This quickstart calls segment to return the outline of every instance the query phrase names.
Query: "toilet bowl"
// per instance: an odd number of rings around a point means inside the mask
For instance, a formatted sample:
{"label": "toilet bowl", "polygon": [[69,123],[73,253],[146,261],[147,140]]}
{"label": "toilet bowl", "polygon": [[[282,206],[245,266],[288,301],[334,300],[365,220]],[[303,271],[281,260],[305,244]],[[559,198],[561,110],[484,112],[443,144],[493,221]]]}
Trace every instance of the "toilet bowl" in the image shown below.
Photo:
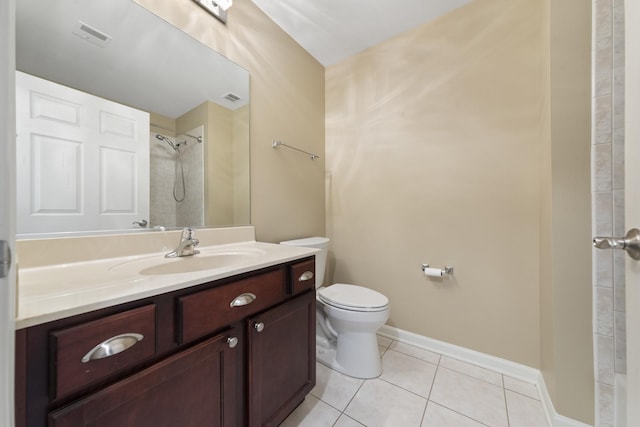
{"label": "toilet bowl", "polygon": [[316,255],[316,299],[317,303],[316,320],[316,355],[319,362],[347,375],[359,378],[375,378],[381,374],[382,370],[376,332],[389,318],[389,303],[387,297],[376,291],[360,286],[338,283],[327,287],[322,286],[326,264],[329,238],[315,237],[281,242],[281,244],[310,247],[321,249],[320,253]]}

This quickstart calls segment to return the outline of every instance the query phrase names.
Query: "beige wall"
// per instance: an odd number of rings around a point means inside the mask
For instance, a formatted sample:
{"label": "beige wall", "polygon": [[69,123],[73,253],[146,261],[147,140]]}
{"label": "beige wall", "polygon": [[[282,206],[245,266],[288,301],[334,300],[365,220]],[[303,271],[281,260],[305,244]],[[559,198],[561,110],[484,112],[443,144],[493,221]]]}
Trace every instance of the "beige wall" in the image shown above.
{"label": "beige wall", "polygon": [[552,189],[551,160],[550,105],[551,100],[550,91],[550,4],[550,0],[542,0],[540,4],[539,23],[540,27],[539,50],[540,60],[539,83],[540,91],[539,120],[540,198],[539,214],[540,228],[540,251],[539,255],[540,281],[540,352],[541,356],[540,367],[543,373],[547,388],[551,396],[555,396],[555,382],[553,358],[553,306],[553,296],[552,260],[550,254],[552,254],[552,208],[551,199]]}
{"label": "beige wall", "polygon": [[213,226],[220,225],[233,225],[233,181],[232,130],[232,110],[211,102],[205,102],[177,119],[178,133],[186,132],[190,129],[200,125],[204,126],[205,143],[204,148],[205,167],[204,171],[206,178],[204,188],[205,224]]}
{"label": "beige wall", "polygon": [[[294,41],[249,0],[236,0],[228,13],[228,25],[222,24],[190,0],[135,0],[140,4],[224,55],[249,71],[251,76],[251,125],[251,223],[255,226],[258,240],[274,242],[301,236],[325,235],[324,184],[324,68]],[[280,139],[284,142],[321,155],[320,159],[312,161],[296,153],[270,147],[272,139]]]}
{"label": "beige wall", "polygon": [[[176,118],[176,131],[178,140],[183,138],[187,145],[180,149],[180,160],[176,157],[178,153],[173,153],[173,170],[174,184],[180,186],[181,178],[176,175],[177,167],[181,164],[183,169],[180,175],[184,175],[185,193],[184,201],[176,203],[176,226],[201,225],[208,225],[206,217],[206,196],[203,200],[202,194],[206,194],[207,180],[207,163],[206,159],[207,143],[210,139],[207,136],[207,130],[210,129],[207,113],[206,102],[205,104],[191,110]],[[203,142],[198,143],[192,138],[184,138],[185,134],[203,136]],[[178,186],[178,192],[182,191]]]}
{"label": "beige wall", "polygon": [[207,101],[176,119],[178,133],[183,133],[200,125],[204,125],[204,155],[206,160],[204,163],[206,179],[204,189],[205,217],[205,225],[212,226],[246,225],[250,223],[250,172],[246,169],[250,167],[250,156],[248,144],[249,139],[249,105],[232,110],[215,103]]}
{"label": "beige wall", "polygon": [[245,142],[250,139],[249,127],[250,123],[250,107],[246,105],[233,111],[232,116],[232,127],[233,175],[232,179],[233,185],[233,224],[248,224],[251,222],[250,213],[250,209],[245,201],[250,200],[250,163],[244,160],[250,158],[250,148]]}
{"label": "beige wall", "polygon": [[150,111],[150,128],[151,132],[161,133],[161,134],[174,137],[176,136],[175,132],[176,124],[175,119],[156,113]]}
{"label": "beige wall", "polygon": [[[391,299],[390,325],[542,369],[559,413],[586,422],[593,422],[593,372],[591,338],[589,159],[590,4],[576,0],[551,9],[549,3],[532,0],[478,0],[431,23],[406,33],[337,64],[326,70],[327,231],[332,240],[332,268],[328,280],[358,283],[383,292]],[[422,262],[456,268],[453,281],[429,280],[419,273]]]}
{"label": "beige wall", "polygon": [[[536,2],[532,0],[478,0],[432,23],[406,33],[327,69],[326,86],[328,197],[328,232],[332,240],[332,257],[336,262],[332,280],[358,283],[382,292],[391,299],[390,325],[528,365],[539,367],[538,236],[538,166],[537,37]],[[453,281],[430,280],[421,274],[421,263],[455,268]]]}
{"label": "beige wall", "polygon": [[543,107],[541,117],[541,245],[541,368],[557,412],[592,425],[594,419],[594,394],[592,322],[590,146],[591,128],[591,2],[572,0],[557,2],[544,0],[541,17],[548,33],[541,40],[541,91]]}

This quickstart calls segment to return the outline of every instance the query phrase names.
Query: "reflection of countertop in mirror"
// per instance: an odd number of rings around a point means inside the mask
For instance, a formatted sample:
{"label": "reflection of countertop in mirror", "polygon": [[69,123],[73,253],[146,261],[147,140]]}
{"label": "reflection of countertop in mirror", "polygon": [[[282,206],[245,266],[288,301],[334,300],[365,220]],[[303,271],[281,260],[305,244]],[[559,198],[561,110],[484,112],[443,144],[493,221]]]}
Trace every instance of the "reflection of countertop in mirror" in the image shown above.
{"label": "reflection of countertop in mirror", "polygon": [[[238,227],[234,234],[234,228],[202,230],[196,230],[196,237],[202,241],[198,248],[201,253],[190,257],[168,259],[163,256],[168,250],[141,252],[145,247],[137,248],[138,253],[84,260],[50,263],[29,259],[29,254],[19,252],[20,262],[18,286],[18,312],[15,329],[23,328],[91,311],[248,272],[313,255],[318,251],[313,249],[258,242],[252,239],[253,227]],[[79,253],[86,252],[86,245],[101,247],[100,237],[93,236],[60,242],[58,238],[28,243],[33,247],[49,248],[76,244]],[[137,237],[123,236],[125,243],[151,238],[157,240],[159,236],[148,236],[142,234]],[[179,232],[169,232],[175,243],[179,242]],[[26,269],[22,264],[24,257],[29,265]],[[217,241],[223,244],[210,244]]]}

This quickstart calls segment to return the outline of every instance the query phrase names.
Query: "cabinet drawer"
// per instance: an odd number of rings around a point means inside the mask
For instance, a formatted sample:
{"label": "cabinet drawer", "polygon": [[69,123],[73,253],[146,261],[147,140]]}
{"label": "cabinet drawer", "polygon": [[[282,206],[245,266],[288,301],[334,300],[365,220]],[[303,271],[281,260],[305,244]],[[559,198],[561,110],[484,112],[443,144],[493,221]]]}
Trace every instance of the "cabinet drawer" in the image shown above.
{"label": "cabinet drawer", "polygon": [[51,369],[52,374],[51,393],[53,398],[59,398],[155,355],[155,305],[149,305],[109,316],[73,327],[50,333],[52,346]]}
{"label": "cabinet drawer", "polygon": [[169,357],[135,374],[113,384],[67,406],[49,413],[49,427],[58,427],[100,426],[104,427],[175,426],[207,426],[234,427],[241,424],[236,421],[234,409],[236,388],[240,386],[236,379],[236,363],[243,360],[235,349],[228,347],[226,335],[213,338]]}
{"label": "cabinet drawer", "polygon": [[178,341],[182,344],[203,336],[276,304],[284,299],[284,279],[282,269],[273,271],[179,298],[178,303]]}
{"label": "cabinet drawer", "polygon": [[293,295],[315,288],[315,282],[316,278],[315,273],[315,259],[309,260],[295,264],[290,267],[290,293]]}

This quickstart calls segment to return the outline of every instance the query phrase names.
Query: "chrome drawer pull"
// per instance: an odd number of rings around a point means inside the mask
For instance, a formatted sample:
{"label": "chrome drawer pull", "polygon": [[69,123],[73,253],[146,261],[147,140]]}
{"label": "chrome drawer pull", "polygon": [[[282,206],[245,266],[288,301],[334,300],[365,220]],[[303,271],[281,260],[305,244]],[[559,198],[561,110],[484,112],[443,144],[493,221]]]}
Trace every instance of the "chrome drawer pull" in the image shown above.
{"label": "chrome drawer pull", "polygon": [[104,341],[96,346],[91,350],[81,359],[84,364],[92,360],[100,359],[112,356],[124,351],[131,347],[144,338],[143,334],[131,333],[124,334],[118,335]]}
{"label": "chrome drawer pull", "polygon": [[251,303],[256,299],[256,295],[251,293],[244,293],[234,298],[234,300],[230,303],[230,307],[234,307],[243,306],[247,305]]}
{"label": "chrome drawer pull", "polygon": [[314,277],[314,273],[311,271],[306,271],[301,275],[300,276],[298,280],[300,281],[300,282],[309,280],[313,278]]}

